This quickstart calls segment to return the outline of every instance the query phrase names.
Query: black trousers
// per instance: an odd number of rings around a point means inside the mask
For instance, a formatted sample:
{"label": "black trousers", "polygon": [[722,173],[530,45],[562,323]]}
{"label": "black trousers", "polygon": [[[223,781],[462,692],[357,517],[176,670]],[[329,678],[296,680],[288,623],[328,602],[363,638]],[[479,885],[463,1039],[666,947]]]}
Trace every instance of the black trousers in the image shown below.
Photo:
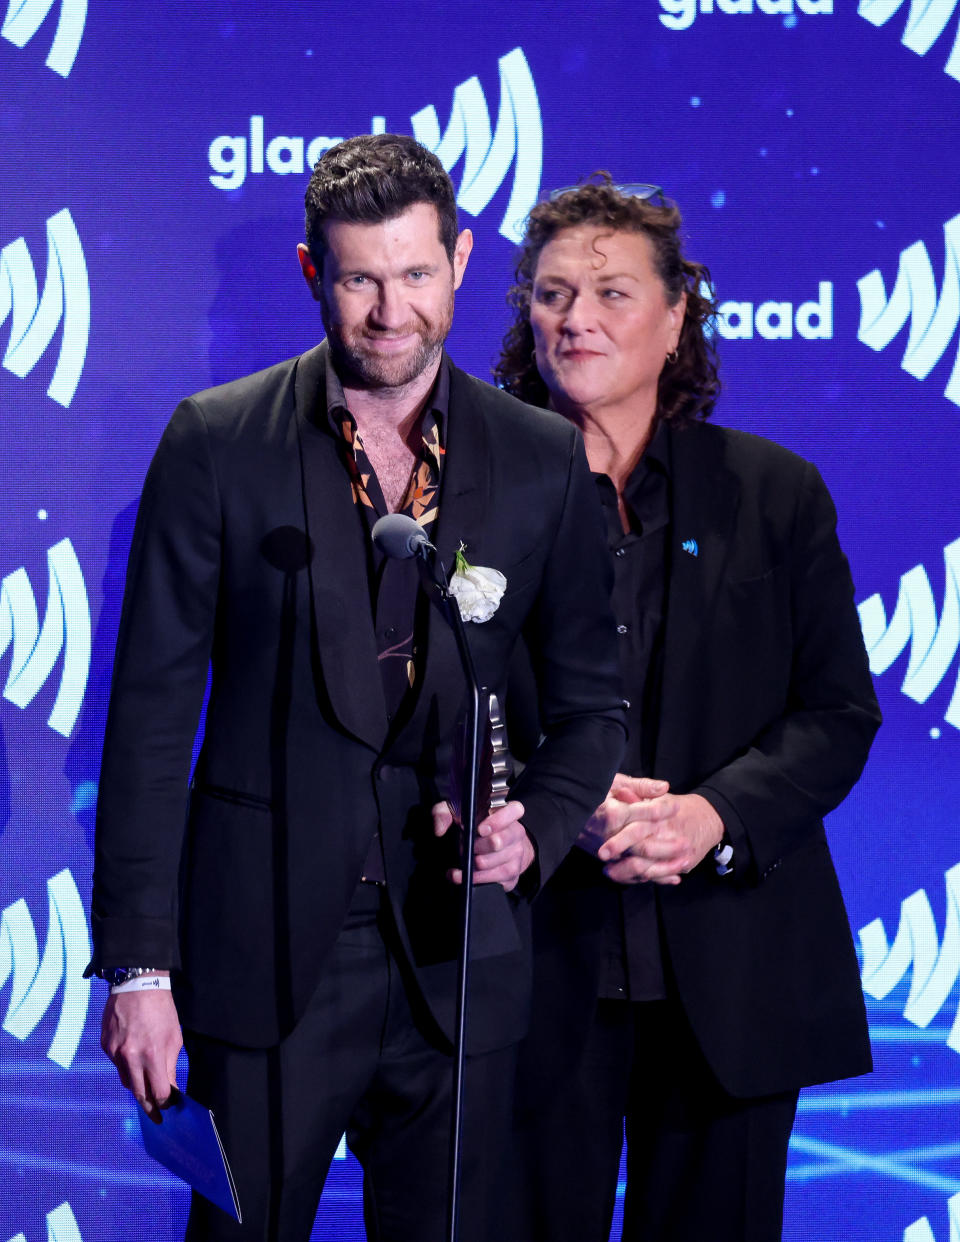
{"label": "black trousers", "polygon": [[600,1000],[578,1070],[558,1085],[541,1107],[518,1118],[513,1141],[519,1176],[513,1183],[516,1238],[525,1242],[607,1242],[611,1229],[625,1125],[627,1148],[627,1180],[622,1238],[625,1242],[777,1242],[781,1237],[787,1148],[796,1108],[797,1092],[748,1100],[732,1098],[721,1088],[702,1056],[676,1001],[633,1002]]}
{"label": "black trousers", "polygon": [[[327,1173],[342,1133],[364,1169],[364,1216],[369,1242],[441,1242],[445,1238],[452,1087],[452,1056],[441,1049],[401,973],[389,916],[374,885],[361,885],[312,1003],[292,1033],[279,1046],[265,1050],[243,1049],[185,1031],[189,1062],[188,1093],[213,1110],[236,1181],[243,1225],[194,1194],[185,1239],[193,1242],[308,1242]],[[463,1235],[465,1242],[488,1242],[487,1210],[497,1189],[508,1129],[515,1049],[507,1049],[468,1060],[465,1081],[465,1145],[463,1175]]]}

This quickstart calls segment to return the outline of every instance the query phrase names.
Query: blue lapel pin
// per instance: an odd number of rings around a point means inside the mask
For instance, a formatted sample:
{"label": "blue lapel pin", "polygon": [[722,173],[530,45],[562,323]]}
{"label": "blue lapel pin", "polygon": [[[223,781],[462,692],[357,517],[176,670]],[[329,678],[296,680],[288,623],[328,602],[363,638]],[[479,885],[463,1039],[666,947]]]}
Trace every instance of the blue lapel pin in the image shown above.
{"label": "blue lapel pin", "polygon": [[697,557],[699,552],[697,541],[694,539],[687,539],[682,542],[681,546],[683,550],[693,557]]}

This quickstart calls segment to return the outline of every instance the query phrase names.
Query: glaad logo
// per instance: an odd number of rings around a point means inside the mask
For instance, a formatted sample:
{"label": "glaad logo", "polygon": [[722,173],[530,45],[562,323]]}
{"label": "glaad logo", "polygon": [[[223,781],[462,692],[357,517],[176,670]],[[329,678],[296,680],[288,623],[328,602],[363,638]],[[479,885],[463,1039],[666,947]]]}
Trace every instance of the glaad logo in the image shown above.
{"label": "glaad logo", "polygon": [[[692,25],[698,14],[712,14],[715,9],[715,0],[660,0],[661,9],[660,20],[669,30],[686,30]],[[756,0],[756,6],[753,0],[716,0],[716,10],[724,14],[753,14],[755,7],[757,12],[769,15],[793,15],[795,10],[794,0]],[[833,14],[833,0],[796,0],[796,11],[808,15]]]}
{"label": "glaad logo", "polygon": [[212,171],[208,179],[216,188],[226,191],[237,189],[244,184],[248,173],[256,175],[263,174],[266,168],[276,175],[304,175],[306,170],[312,167],[325,151],[343,141],[343,137],[317,136],[307,144],[305,138],[279,135],[265,142],[265,116],[255,114],[249,118],[249,143],[246,136],[220,135],[212,140],[208,149],[208,159]]}
{"label": "glaad logo", "polygon": [[767,340],[792,339],[794,335],[810,340],[833,338],[833,284],[826,281],[819,281],[817,299],[801,303],[796,309],[792,303],[784,301],[766,301],[755,306],[752,302],[728,300],[718,305],[716,320],[716,332],[725,339],[753,339],[755,334]]}
{"label": "glaad logo", "polygon": [[48,260],[43,296],[39,299],[36,273],[25,241],[22,237],[0,249],[0,325],[11,316],[10,338],[1,365],[22,379],[34,368],[49,345],[62,319],[63,331],[57,364],[47,392],[50,397],[66,408],[70,405],[79,382],[85,359],[90,329],[90,292],[85,259],[79,236],[69,211],[65,209],[47,220]]}
{"label": "glaad logo", "polygon": [[70,539],[63,539],[47,551],[49,582],[46,611],[42,631],[39,627],[36,600],[25,569],[19,568],[0,582],[0,657],[12,646],[12,659],[2,697],[22,709],[32,701],[49,678],[62,651],[63,664],[58,692],[47,724],[64,737],[70,736],[82,704],[89,671],[91,647],[91,625],[88,600],[83,575]]}
{"label": "glaad logo", "polygon": [[[69,75],[77,55],[84,30],[87,12],[87,0],[60,0],[60,14],[56,34],[45,64],[52,70],[65,78]],[[9,0],[7,14],[0,29],[0,36],[21,49],[34,37],[57,0]]]}
{"label": "glaad logo", "polygon": [[[903,1242],[937,1242],[928,1219],[925,1215],[906,1228],[903,1235]],[[949,1232],[950,1242],[955,1242],[960,1236],[960,1194],[955,1194],[947,1201]]]}
{"label": "glaad logo", "polygon": [[0,918],[0,989],[10,980],[12,988],[2,1029],[22,1041],[30,1035],[51,1006],[62,982],[63,990],[59,1020],[47,1052],[47,1057],[63,1068],[69,1068],[76,1054],[85,1025],[89,1001],[90,981],[82,976],[90,956],[90,946],[84,909],[71,872],[66,868],[47,881],[49,908],[47,939],[41,961],[34,925],[26,902],[21,898],[4,909]]}
{"label": "glaad logo", "polygon": [[[958,4],[958,0],[911,0],[905,30],[901,39],[902,45],[920,55],[925,55],[947,26]],[[903,5],[904,0],[859,0],[858,13],[876,27],[885,25]],[[945,68],[945,73],[960,81],[960,32],[959,30]]]}
{"label": "glaad logo", "polygon": [[437,155],[446,170],[450,171],[464,154],[464,166],[456,203],[474,217],[479,215],[491,201],[515,161],[514,183],[499,232],[511,242],[520,242],[525,219],[538,197],[542,167],[542,122],[536,90],[526,58],[519,46],[499,60],[501,98],[496,129],[491,138],[490,116],[479,80],[475,76],[455,87],[448,126],[441,138],[436,109],[430,105],[411,116],[412,131],[417,140]]}
{"label": "glaad logo", "polygon": [[[68,1203],[64,1202],[57,1208],[47,1214],[47,1242],[83,1242],[77,1222]],[[8,1242],[27,1242],[26,1235],[21,1232]]]}
{"label": "glaad logo", "polygon": [[[437,155],[448,172],[464,157],[463,173],[457,199],[459,206],[475,217],[487,207],[514,163],[514,183],[499,231],[512,242],[520,239],[524,219],[538,197],[542,167],[542,121],[537,95],[528,62],[519,47],[499,59],[501,97],[495,133],[491,131],[490,114],[479,79],[475,76],[455,87],[448,126],[441,137],[438,114],[431,104],[409,118],[414,137]],[[249,118],[249,137],[221,135],[213,139],[208,150],[211,183],[218,189],[231,190],[241,187],[249,174],[263,174],[266,168],[278,175],[303,175],[327,149],[342,141],[342,137],[319,136],[307,142],[306,138],[278,135],[266,141],[264,116],[256,115]],[[386,117],[373,117],[373,133],[386,132]]]}
{"label": "glaad logo", "polygon": [[[960,646],[960,538],[945,547],[943,553],[946,571],[943,609],[938,623],[935,603],[929,579],[923,565],[917,565],[901,576],[896,606],[888,625],[882,597],[875,593],[857,606],[872,673],[884,673],[910,644],[910,655],[901,691],[917,703],[925,703],[947,674]],[[945,714],[945,721],[960,730],[960,675]]]}
{"label": "glaad logo", "polygon": [[[66,1202],[47,1214],[47,1242],[83,1242],[77,1222],[68,1203]],[[27,1242],[26,1237],[22,1232],[9,1240],[9,1242]]]}
{"label": "glaad logo", "polygon": [[[943,285],[938,300],[933,269],[927,249],[922,241],[915,242],[901,253],[893,291],[887,300],[883,277],[879,270],[873,270],[857,282],[861,304],[861,312],[858,339],[877,352],[884,349],[910,320],[910,332],[901,364],[903,370],[920,380],[925,379],[949,347],[960,322],[960,214],[944,224],[945,264]],[[958,354],[944,393],[948,400],[960,406],[960,351],[958,347]]]}
{"label": "glaad logo", "polygon": [[[904,1019],[917,1027],[926,1028],[944,1006],[960,975],[960,863],[945,872],[946,898],[946,919],[942,944],[939,940],[935,921],[928,897],[923,890],[918,890],[902,901],[899,926],[892,947],[888,942],[883,922],[879,917],[860,929],[859,934],[863,957],[862,980],[863,990],[874,999],[884,999],[912,968],[911,984],[903,1012]],[[960,1053],[960,1013],[955,1018],[945,1044]]]}

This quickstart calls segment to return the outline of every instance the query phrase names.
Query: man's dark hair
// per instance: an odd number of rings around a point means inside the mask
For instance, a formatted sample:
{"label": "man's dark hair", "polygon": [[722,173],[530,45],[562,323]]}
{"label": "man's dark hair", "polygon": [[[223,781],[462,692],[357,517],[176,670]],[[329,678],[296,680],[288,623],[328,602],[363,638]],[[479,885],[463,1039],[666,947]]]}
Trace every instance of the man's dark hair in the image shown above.
{"label": "man's dark hair", "polygon": [[658,385],[657,418],[677,422],[710,416],[720,388],[715,348],[708,327],[716,312],[709,271],[704,265],[689,261],[683,256],[680,234],[682,218],[675,204],[666,200],[659,204],[619,192],[608,173],[600,170],[592,179],[535,206],[529,215],[508,302],[517,314],[503,341],[501,354],[493,373],[500,387],[532,404],[546,407],[550,396],[533,359],[534,340],[530,322],[530,305],[535,270],[543,247],[561,231],[583,225],[644,234],[652,245],[654,267],[664,286],[668,305],[675,305],[684,291],[687,295],[686,310],[677,349],[677,360],[664,366]]}
{"label": "man's dark hair", "polygon": [[320,271],[327,246],[322,224],[328,219],[365,223],[377,223],[394,218],[416,203],[434,204],[438,214],[440,240],[451,263],[458,234],[456,199],[451,180],[436,156],[410,137],[390,133],[350,138],[328,149],[315,164],[305,195],[306,242]]}

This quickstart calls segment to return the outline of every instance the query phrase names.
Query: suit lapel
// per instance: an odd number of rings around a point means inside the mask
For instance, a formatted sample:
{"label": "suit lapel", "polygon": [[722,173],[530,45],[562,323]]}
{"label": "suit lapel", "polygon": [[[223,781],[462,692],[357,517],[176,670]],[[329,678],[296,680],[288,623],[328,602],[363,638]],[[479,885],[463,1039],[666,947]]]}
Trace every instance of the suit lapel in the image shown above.
{"label": "suit lapel", "polygon": [[692,705],[698,701],[696,687],[687,684],[699,676],[700,663],[696,656],[703,648],[703,635],[711,625],[717,592],[727,565],[731,534],[740,502],[740,483],[724,462],[722,438],[713,436],[711,428],[698,425],[670,429],[671,471],[671,514],[668,582],[662,687],[669,687],[669,698],[662,696],[654,775],[675,781],[684,769],[689,722],[675,704]]}
{"label": "suit lapel", "polygon": [[311,593],[318,650],[324,684],[333,711],[344,728],[379,752],[387,732],[386,710],[370,601],[365,537],[336,440],[326,425],[325,385],[326,345],[322,344],[303,355],[298,362],[295,383],[296,416],[300,449],[306,530],[315,550],[310,562]]}
{"label": "suit lapel", "polygon": [[448,572],[452,571],[455,553],[461,541],[469,548],[475,546],[482,530],[489,479],[489,461],[486,423],[481,405],[472,391],[468,377],[452,366],[445,461],[435,541],[441,559]]}

